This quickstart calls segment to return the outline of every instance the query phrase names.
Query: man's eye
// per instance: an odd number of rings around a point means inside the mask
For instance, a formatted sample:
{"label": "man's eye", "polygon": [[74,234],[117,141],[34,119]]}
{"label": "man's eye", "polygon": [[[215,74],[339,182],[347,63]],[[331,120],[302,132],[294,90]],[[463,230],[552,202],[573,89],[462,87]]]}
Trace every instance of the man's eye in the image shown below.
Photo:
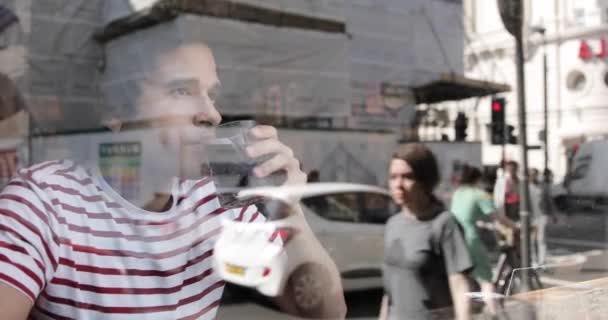
{"label": "man's eye", "polygon": [[208,96],[211,101],[216,101],[218,99],[219,95],[219,91],[215,90],[211,90],[209,91],[208,92]]}
{"label": "man's eye", "polygon": [[189,90],[185,88],[174,88],[176,89],[171,89],[170,94],[173,96],[179,97],[192,96],[192,92]]}

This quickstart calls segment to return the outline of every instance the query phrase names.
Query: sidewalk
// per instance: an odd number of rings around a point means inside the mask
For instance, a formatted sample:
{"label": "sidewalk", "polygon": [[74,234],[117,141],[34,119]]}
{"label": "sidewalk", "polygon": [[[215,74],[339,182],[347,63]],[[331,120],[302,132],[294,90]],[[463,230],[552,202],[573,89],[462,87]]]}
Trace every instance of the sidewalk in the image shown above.
{"label": "sidewalk", "polygon": [[589,251],[565,255],[550,257],[541,272],[541,281],[550,286],[566,286],[575,284],[581,282],[593,280],[608,277],[608,251],[604,250],[592,250]]}

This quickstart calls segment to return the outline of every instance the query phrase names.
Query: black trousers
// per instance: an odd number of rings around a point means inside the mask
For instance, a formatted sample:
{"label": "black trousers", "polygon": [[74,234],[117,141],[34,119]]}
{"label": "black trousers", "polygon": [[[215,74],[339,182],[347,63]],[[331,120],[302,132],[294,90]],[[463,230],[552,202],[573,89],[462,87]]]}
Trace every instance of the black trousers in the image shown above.
{"label": "black trousers", "polygon": [[505,213],[507,217],[514,221],[519,221],[519,210],[520,206],[518,201],[517,203],[511,204],[505,204]]}

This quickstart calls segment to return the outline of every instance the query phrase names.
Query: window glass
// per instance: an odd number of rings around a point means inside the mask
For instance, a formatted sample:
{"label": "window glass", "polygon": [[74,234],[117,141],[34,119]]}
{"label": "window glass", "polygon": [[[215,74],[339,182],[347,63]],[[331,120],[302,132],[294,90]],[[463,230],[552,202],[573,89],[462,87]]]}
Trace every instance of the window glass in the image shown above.
{"label": "window glass", "polygon": [[339,194],[312,197],[303,200],[303,203],[319,215],[329,220],[353,222],[379,224],[384,224],[389,217],[395,213],[396,208],[389,196],[372,193],[360,193]]}
{"label": "window glass", "polygon": [[332,194],[321,196],[317,196],[309,198],[303,200],[303,203],[315,211],[320,216],[329,220],[347,222],[359,222],[360,218],[360,214],[363,208],[360,204],[358,193],[346,193],[344,194]]}
{"label": "window glass", "polygon": [[391,200],[389,196],[377,194],[369,193],[362,193],[360,196],[362,197],[362,201],[364,204],[364,209],[361,215],[361,222],[371,223],[378,224],[382,224],[386,223],[386,220],[395,213],[395,207]]}
{"label": "window glass", "polygon": [[[602,319],[608,312],[608,238],[608,100],[608,34],[608,0],[60,0],[0,0],[0,311],[16,309],[34,319],[162,319],[373,319],[402,319],[453,318],[462,296],[472,301],[470,319],[523,318],[509,311],[519,300],[534,306],[535,318],[579,319],[583,308],[588,319]],[[479,231],[502,232],[495,222],[512,229],[497,249]],[[521,40],[507,34],[503,21],[515,22],[524,19]],[[518,270],[543,270],[533,279]],[[527,281],[531,290],[548,289],[526,297]],[[500,99],[500,114],[492,111]]]}
{"label": "window glass", "polygon": [[581,27],[586,25],[586,20],[585,9],[583,8],[575,8],[573,11],[574,22],[575,26],[577,26]]}
{"label": "window glass", "polygon": [[566,81],[567,83],[567,87],[569,90],[577,92],[577,91],[581,91],[585,88],[587,81],[587,79],[584,73],[578,70],[573,70],[568,73]]}

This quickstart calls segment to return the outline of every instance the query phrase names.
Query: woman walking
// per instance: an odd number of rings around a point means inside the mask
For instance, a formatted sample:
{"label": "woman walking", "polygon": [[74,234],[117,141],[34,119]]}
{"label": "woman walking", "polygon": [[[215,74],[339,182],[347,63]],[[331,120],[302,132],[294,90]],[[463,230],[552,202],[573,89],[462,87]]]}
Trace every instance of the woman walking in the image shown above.
{"label": "woman walking", "polygon": [[440,180],[436,159],[432,152],[423,144],[408,144],[397,149],[390,163],[389,172],[389,188],[393,199],[400,208],[400,213],[390,218],[386,226],[385,241],[385,254],[383,270],[384,286],[386,294],[383,298],[380,319],[430,319],[433,313],[454,308],[456,319],[462,320],[470,318],[470,306],[466,294],[468,287],[466,274],[473,266],[460,227],[453,216],[432,193]]}

